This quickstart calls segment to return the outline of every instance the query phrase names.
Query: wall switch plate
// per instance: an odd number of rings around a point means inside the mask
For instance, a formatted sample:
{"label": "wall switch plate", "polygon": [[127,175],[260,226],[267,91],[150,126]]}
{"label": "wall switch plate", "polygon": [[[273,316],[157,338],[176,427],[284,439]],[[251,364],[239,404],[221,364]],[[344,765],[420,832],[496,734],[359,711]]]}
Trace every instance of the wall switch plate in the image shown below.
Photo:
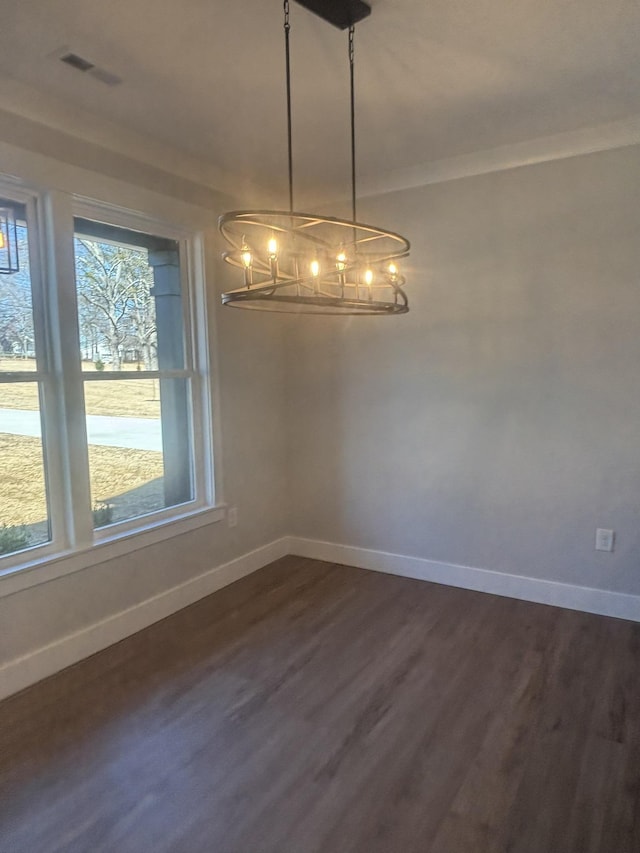
{"label": "wall switch plate", "polygon": [[233,506],[234,507],[229,507],[227,514],[228,527],[231,528],[236,527],[238,523],[238,511],[237,507]]}
{"label": "wall switch plate", "polygon": [[596,529],[596,536],[595,549],[599,551],[612,552],[614,549],[614,540],[615,534],[613,530],[605,529]]}

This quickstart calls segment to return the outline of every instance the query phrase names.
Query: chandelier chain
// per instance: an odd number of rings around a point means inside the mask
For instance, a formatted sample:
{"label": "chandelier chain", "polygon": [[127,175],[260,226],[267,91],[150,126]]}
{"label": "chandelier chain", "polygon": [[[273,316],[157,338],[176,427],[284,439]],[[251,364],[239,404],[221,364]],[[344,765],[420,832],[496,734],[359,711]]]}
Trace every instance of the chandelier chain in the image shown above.
{"label": "chandelier chain", "polygon": [[349,27],[348,41],[349,51],[350,81],[350,115],[351,137],[351,160],[352,194],[352,220],[355,224],[357,220],[356,213],[356,182],[355,115],[355,95],[354,72],[354,38],[355,28],[353,24]]}
{"label": "chandelier chain", "polygon": [[286,62],[286,91],[287,115],[288,166],[289,200],[289,211],[293,213],[293,168],[292,145],[292,122],[291,89],[290,54],[290,34],[289,11],[289,0],[285,0],[283,5],[284,11],[285,56]]}

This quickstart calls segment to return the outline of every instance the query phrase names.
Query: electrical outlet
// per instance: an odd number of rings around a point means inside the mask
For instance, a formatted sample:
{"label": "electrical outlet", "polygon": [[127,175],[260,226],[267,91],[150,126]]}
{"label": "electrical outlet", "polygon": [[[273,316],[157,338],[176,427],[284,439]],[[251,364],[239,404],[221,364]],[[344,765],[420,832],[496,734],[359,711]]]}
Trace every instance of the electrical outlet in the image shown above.
{"label": "electrical outlet", "polygon": [[228,527],[231,528],[236,527],[238,523],[238,511],[237,507],[233,506],[234,507],[229,507],[227,514]]}
{"label": "electrical outlet", "polygon": [[597,529],[596,534],[595,549],[599,551],[612,552],[614,549],[614,540],[615,534],[613,530],[607,529]]}

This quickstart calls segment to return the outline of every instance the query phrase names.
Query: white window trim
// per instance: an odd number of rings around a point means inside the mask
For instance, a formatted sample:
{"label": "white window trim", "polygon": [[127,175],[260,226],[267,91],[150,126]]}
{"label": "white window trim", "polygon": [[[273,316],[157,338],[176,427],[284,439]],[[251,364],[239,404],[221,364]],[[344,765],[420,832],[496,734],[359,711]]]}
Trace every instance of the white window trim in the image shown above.
{"label": "white window trim", "polygon": [[[38,208],[38,225],[30,252],[33,273],[41,279],[34,298],[34,323],[42,323],[40,299],[51,297],[43,285],[45,279],[53,284],[56,304],[48,309],[61,310],[59,289],[54,285],[64,276],[68,282],[74,216],[97,219],[114,225],[179,241],[181,245],[181,267],[187,335],[192,373],[192,417],[194,468],[194,501],[114,524],[98,530],[72,530],[73,545],[68,536],[0,558],[0,598],[124,555],[172,537],[222,520],[225,516],[225,504],[215,501],[221,490],[219,461],[219,415],[216,385],[212,389],[210,379],[215,373],[208,337],[207,310],[205,249],[202,231],[191,224],[183,228],[155,215],[120,207],[111,202],[93,200],[61,190],[33,189],[15,178],[0,176],[0,194]],[[47,432],[48,468],[65,487],[68,499],[72,500],[70,484],[64,482],[55,450],[60,447],[55,429],[65,429],[57,411],[48,421],[58,420],[59,426]],[[46,330],[47,366],[44,384],[55,383],[61,372],[59,359],[66,356],[57,349]],[[50,503],[50,518],[53,529],[53,512],[66,515],[65,531],[71,529],[69,506],[57,509]],[[67,224],[59,238],[55,232],[65,218]],[[61,244],[66,250],[67,258],[58,257]],[[49,392],[49,401],[61,394]],[[60,534],[61,525],[59,516],[56,524]]]}
{"label": "white window trim", "polygon": [[[226,514],[226,505],[196,509],[167,519],[154,521],[103,540],[97,540],[88,547],[57,552],[44,556],[41,551],[48,546],[38,546],[19,553],[23,561],[17,565],[0,569],[0,598],[4,597],[120,557],[171,538],[223,520]],[[32,559],[24,559],[28,554]]]}

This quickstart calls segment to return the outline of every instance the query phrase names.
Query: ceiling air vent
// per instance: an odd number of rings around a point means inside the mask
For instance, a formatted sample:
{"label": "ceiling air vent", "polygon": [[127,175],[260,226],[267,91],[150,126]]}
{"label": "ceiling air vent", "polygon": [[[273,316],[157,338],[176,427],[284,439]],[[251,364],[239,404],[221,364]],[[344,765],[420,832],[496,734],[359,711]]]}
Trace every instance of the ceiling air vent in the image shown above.
{"label": "ceiling air vent", "polygon": [[94,64],[74,53],[68,53],[61,57],[61,61],[78,70],[84,72],[86,72],[95,67]]}
{"label": "ceiling air vent", "polygon": [[77,70],[88,74],[104,84],[111,86],[115,86],[122,83],[122,79],[116,75],[100,67],[83,57],[75,53],[65,49],[58,56],[60,60],[69,66]]}

